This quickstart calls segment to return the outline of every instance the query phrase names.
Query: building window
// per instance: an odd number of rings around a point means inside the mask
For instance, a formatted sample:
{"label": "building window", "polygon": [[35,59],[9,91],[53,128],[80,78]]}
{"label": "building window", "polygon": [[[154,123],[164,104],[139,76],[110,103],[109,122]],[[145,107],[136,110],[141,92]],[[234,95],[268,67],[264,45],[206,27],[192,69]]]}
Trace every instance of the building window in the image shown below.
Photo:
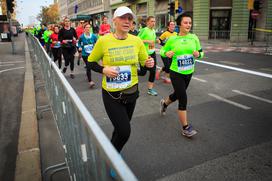
{"label": "building window", "polygon": [[212,39],[228,39],[230,38],[230,34],[231,16],[231,10],[211,10],[210,17],[210,29],[209,38]]}

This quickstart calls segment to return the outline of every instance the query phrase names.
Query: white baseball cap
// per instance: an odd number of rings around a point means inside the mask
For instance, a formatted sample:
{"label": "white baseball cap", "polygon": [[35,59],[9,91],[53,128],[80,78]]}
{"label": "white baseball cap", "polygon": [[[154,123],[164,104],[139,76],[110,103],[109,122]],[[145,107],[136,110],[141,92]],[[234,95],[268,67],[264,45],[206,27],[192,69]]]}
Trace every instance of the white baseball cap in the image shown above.
{"label": "white baseball cap", "polygon": [[125,6],[120,6],[122,7],[118,7],[115,11],[113,17],[113,19],[117,17],[118,17],[122,16],[126,14],[130,14],[134,17],[132,18],[135,18],[135,16],[131,10],[131,9]]}

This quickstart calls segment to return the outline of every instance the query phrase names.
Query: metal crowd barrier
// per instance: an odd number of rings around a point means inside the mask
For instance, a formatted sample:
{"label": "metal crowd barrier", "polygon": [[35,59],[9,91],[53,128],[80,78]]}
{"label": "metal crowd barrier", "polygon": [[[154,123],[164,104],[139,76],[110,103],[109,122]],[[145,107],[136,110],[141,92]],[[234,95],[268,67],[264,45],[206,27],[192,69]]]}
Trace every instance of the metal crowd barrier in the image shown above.
{"label": "metal crowd barrier", "polygon": [[117,180],[132,181],[136,181],[137,179],[107,138],[92,116],[83,104],[76,93],[61,72],[58,67],[50,58],[42,47],[37,39],[33,35],[29,34],[27,37],[29,46],[33,49],[34,56],[36,60],[40,65],[45,84],[47,94],[62,142],[65,152],[65,157],[66,163],[56,165],[56,171],[54,172],[67,168],[70,176],[70,181],[97,181],[104,180],[102,181],[113,180],[109,175],[109,168],[113,168],[116,172],[117,176]]}

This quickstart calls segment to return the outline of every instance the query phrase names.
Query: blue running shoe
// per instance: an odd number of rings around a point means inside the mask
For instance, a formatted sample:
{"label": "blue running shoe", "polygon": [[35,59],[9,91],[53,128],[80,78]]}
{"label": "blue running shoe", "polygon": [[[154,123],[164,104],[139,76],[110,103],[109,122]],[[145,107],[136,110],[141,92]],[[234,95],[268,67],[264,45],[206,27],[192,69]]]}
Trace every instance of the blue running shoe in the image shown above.
{"label": "blue running shoe", "polygon": [[116,171],[115,173],[114,169],[110,168],[110,175],[112,179],[116,179],[117,178]]}
{"label": "blue running shoe", "polygon": [[157,96],[158,94],[155,89],[148,89],[148,93],[147,91],[148,94],[153,96]]}
{"label": "blue running shoe", "polygon": [[194,128],[190,125],[188,125],[186,129],[182,129],[182,135],[189,138],[197,134],[197,131],[193,129]]}

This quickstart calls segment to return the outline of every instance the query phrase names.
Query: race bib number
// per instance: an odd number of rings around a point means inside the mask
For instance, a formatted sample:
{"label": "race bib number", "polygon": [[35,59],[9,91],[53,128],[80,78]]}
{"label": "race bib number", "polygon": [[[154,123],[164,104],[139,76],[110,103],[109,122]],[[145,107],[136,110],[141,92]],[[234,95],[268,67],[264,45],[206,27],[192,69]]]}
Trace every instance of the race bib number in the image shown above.
{"label": "race bib number", "polygon": [[194,59],[192,55],[181,55],[183,56],[179,56],[177,57],[178,69],[179,71],[183,71],[192,70],[194,65]]}
{"label": "race bib number", "polygon": [[90,45],[85,45],[84,48],[85,52],[89,54],[92,52],[93,48],[93,44],[88,44]]}
{"label": "race bib number", "polygon": [[129,87],[131,84],[131,66],[119,66],[115,68],[117,68],[119,72],[117,76],[113,78],[106,77],[106,82],[107,88],[112,89],[123,89]]}

